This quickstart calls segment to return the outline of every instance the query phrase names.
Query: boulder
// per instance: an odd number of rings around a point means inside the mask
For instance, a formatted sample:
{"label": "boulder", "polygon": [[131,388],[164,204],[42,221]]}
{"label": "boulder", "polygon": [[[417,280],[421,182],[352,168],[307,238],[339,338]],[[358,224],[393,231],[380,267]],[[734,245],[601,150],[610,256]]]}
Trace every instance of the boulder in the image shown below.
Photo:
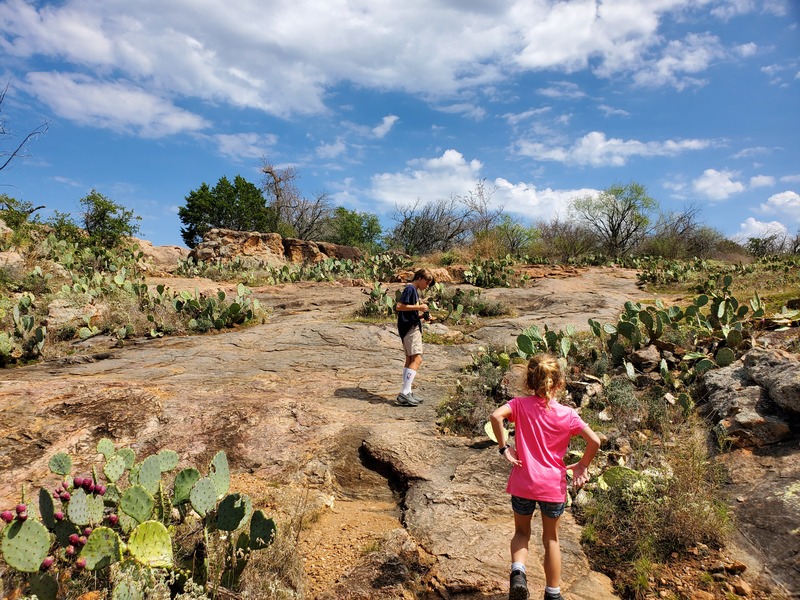
{"label": "boulder", "polygon": [[8,227],[4,220],[0,219],[0,247],[5,247],[10,241],[14,233],[12,229]]}
{"label": "boulder", "polygon": [[661,359],[661,355],[658,348],[654,345],[649,345],[636,351],[631,356],[631,360],[634,365],[642,371],[647,373],[658,370]]}
{"label": "boulder", "polygon": [[184,247],[171,245],[155,246],[150,241],[133,238],[132,240],[143,254],[143,257],[139,265],[143,270],[149,273],[172,273],[177,269],[179,261],[186,259],[189,254],[189,250]]}
{"label": "boulder", "polygon": [[326,257],[320,250],[315,242],[293,238],[284,238],[283,243],[284,255],[287,262],[299,264],[308,263],[315,263],[323,261]]}
{"label": "boulder", "polygon": [[357,247],[341,245],[328,242],[316,242],[317,245],[320,251],[328,257],[333,259],[359,261],[363,260],[363,252]]}
{"label": "boulder", "polygon": [[712,370],[704,374],[702,381],[707,393],[706,403],[700,408],[706,417],[719,424],[728,438],[737,447],[763,446],[784,440],[791,436],[791,429],[785,417],[771,399],[767,391],[749,378],[741,360],[727,367]]}
{"label": "boulder", "polygon": [[224,229],[212,229],[204,235],[203,241],[190,252],[189,256],[198,261],[230,260],[237,257],[247,257],[259,261],[270,263],[282,262],[284,255],[284,247],[281,236],[277,233],[247,232]]}
{"label": "boulder", "polygon": [[[9,250],[8,251],[0,252],[0,268],[24,268],[25,260],[23,256],[17,252]],[[2,235],[1,231],[0,235]]]}
{"label": "boulder", "polygon": [[778,349],[753,348],[744,356],[744,368],[749,378],[766,389],[769,396],[781,409],[796,416],[800,416],[800,357]]}

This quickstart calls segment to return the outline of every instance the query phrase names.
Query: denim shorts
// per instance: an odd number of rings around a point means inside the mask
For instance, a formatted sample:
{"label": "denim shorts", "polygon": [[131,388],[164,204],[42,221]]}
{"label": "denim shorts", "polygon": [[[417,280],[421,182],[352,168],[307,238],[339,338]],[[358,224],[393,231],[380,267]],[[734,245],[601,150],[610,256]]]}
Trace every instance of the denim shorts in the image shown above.
{"label": "denim shorts", "polygon": [[533,514],[538,503],[542,514],[551,518],[558,518],[565,512],[565,503],[538,501],[519,497],[512,495],[511,501],[513,511],[518,514],[525,516]]}

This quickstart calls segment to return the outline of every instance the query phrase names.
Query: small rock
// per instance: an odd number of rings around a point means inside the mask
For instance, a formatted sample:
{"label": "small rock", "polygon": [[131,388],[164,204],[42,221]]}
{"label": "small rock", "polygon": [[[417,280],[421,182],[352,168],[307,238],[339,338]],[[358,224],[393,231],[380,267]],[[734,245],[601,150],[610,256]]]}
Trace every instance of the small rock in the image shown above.
{"label": "small rock", "polygon": [[753,591],[751,586],[747,582],[743,580],[738,580],[733,582],[733,585],[735,593],[740,596],[751,596]]}
{"label": "small rock", "polygon": [[731,573],[741,573],[747,570],[748,566],[739,561],[734,561],[726,565],[726,570]]}
{"label": "small rock", "polygon": [[696,590],[691,593],[691,600],[714,600],[715,596],[711,593],[703,590]]}

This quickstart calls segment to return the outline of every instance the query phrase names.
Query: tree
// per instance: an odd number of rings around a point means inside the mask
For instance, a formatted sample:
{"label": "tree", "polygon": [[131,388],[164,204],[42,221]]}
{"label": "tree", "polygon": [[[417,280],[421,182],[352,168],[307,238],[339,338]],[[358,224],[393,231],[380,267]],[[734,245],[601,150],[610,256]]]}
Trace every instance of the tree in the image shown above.
{"label": "tree", "polygon": [[538,232],[538,241],[539,251],[543,256],[556,257],[563,262],[583,256],[596,251],[598,247],[598,239],[593,230],[583,223],[570,220],[562,220],[556,217],[548,221],[538,221],[535,227]]}
{"label": "tree", "polygon": [[[46,122],[27,134],[20,143],[15,146],[10,150],[0,149],[0,171],[6,168],[11,162],[14,159],[21,156],[27,143],[46,132],[49,126]],[[0,118],[0,140],[10,139],[12,136],[6,128],[6,123],[4,119]],[[2,105],[6,94],[8,90],[8,83],[0,94],[0,112],[2,109]]]}
{"label": "tree", "polygon": [[403,249],[407,254],[416,255],[428,254],[434,251],[446,251],[457,245],[465,243],[470,237],[477,213],[463,202],[460,197],[453,195],[448,199],[440,199],[421,206],[420,198],[412,205],[405,207],[396,207],[393,220],[397,223],[389,237],[390,243]]}
{"label": "tree", "polygon": [[141,220],[133,212],[118,204],[93,189],[90,193],[79,201],[83,208],[82,219],[84,228],[88,236],[88,240],[91,245],[106,248],[113,248],[118,246],[124,237],[131,237],[139,231],[139,226],[134,222]]}
{"label": "tree", "polygon": [[651,213],[657,209],[657,202],[647,194],[646,187],[633,181],[626,185],[616,184],[595,196],[586,196],[572,200],[571,211],[573,216],[593,229],[601,241],[605,252],[614,257],[621,257],[643,240],[649,232],[651,223]]}
{"label": "tree", "polygon": [[186,205],[179,208],[178,215],[184,226],[181,230],[181,235],[187,246],[193,247],[199,244],[207,232],[214,228],[221,228],[242,231],[258,231],[265,232],[274,231],[273,226],[276,220],[274,212],[266,206],[264,196],[257,186],[237,175],[232,184],[224,175],[212,189],[205,182],[196,190],[192,190],[186,198]]}
{"label": "tree", "polygon": [[[34,206],[31,202],[18,200],[5,194],[0,194],[0,217],[5,223],[9,227],[14,230],[24,226],[35,212],[46,207],[44,206]],[[36,222],[36,217],[32,220]]]}
{"label": "tree", "polygon": [[331,216],[331,206],[326,192],[317,193],[312,199],[303,197],[297,186],[298,174],[294,167],[278,168],[265,159],[261,170],[264,175],[263,186],[267,204],[273,210],[274,218],[270,231],[275,231],[286,237],[295,237],[306,240],[319,239],[323,234],[325,222]]}
{"label": "tree", "polygon": [[321,239],[327,241],[338,244],[358,247],[369,252],[374,252],[379,249],[379,241],[382,231],[378,217],[373,214],[349,210],[343,207],[337,207],[325,225],[326,230]]}

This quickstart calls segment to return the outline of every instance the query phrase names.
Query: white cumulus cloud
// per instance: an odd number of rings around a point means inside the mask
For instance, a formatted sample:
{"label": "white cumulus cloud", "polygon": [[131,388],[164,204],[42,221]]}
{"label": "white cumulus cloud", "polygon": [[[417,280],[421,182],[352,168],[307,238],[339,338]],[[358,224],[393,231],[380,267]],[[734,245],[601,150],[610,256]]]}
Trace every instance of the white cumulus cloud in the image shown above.
{"label": "white cumulus cloud", "polygon": [[744,191],[746,186],[741,181],[734,181],[738,174],[727,170],[719,171],[712,169],[706,169],[701,176],[693,181],[692,184],[694,191],[708,199],[718,201],[725,200],[732,195],[740,193]]}
{"label": "white cumulus cloud", "polygon": [[791,222],[800,223],[800,194],[793,191],[786,191],[772,195],[769,197],[766,203],[762,203],[759,208],[760,212],[766,214],[778,214],[784,216],[786,222]]}
{"label": "white cumulus cloud", "polygon": [[574,164],[598,166],[624,166],[631,157],[646,157],[675,156],[687,151],[698,150],[708,147],[711,141],[696,139],[643,142],[638,140],[626,140],[615,138],[607,138],[603,132],[593,131],[580,138],[570,147],[552,146],[544,143],[526,140],[520,140],[517,145],[519,154],[539,160],[556,161]]}

